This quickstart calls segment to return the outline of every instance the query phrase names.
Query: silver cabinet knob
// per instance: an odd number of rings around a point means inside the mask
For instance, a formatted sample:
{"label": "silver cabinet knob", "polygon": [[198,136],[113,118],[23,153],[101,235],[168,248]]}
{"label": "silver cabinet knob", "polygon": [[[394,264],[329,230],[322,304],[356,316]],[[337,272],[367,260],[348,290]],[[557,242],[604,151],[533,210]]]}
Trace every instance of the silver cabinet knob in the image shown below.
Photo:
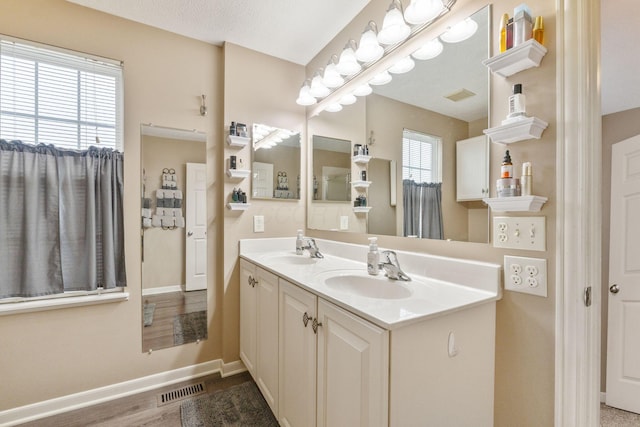
{"label": "silver cabinet knob", "polygon": [[192,231],[188,231],[187,236],[189,237],[193,235],[193,232]]}
{"label": "silver cabinet knob", "polygon": [[617,294],[620,290],[619,286],[616,284],[612,284],[609,289],[612,294]]}

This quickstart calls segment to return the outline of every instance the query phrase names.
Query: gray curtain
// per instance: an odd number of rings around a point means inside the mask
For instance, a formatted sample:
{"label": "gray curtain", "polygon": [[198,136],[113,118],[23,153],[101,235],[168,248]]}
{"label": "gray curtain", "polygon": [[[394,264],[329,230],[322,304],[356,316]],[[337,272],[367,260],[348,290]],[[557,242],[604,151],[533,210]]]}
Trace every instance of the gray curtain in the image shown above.
{"label": "gray curtain", "polygon": [[0,140],[0,272],[0,297],[30,297],[54,294],[74,290],[94,290],[99,287],[110,288],[126,285],[124,252],[123,207],[123,154],[110,149],[92,147],[85,151],[66,150],[42,144],[36,146],[14,141]]}
{"label": "gray curtain", "polygon": [[421,183],[419,184],[412,180],[403,180],[403,205],[404,211],[403,226],[404,236],[416,236],[421,238],[438,239],[443,239],[444,235],[442,218],[441,195],[441,183]]}

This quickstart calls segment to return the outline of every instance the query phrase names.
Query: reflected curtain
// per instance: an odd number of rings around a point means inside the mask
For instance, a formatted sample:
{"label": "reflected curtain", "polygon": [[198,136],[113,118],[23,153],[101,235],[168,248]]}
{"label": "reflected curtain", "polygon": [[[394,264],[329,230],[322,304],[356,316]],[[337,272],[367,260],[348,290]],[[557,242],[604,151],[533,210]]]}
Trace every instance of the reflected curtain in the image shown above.
{"label": "reflected curtain", "polygon": [[414,236],[422,238],[437,239],[444,239],[441,200],[441,183],[417,183],[412,180],[403,180],[403,208],[404,212],[403,225],[404,236]]}
{"label": "reflected curtain", "polygon": [[0,140],[0,272],[0,297],[29,297],[47,295],[76,290],[94,290],[99,287],[110,288],[126,285],[124,253],[123,203],[123,154],[110,149],[93,147],[83,151],[60,149],[50,145],[31,145],[20,142]]}

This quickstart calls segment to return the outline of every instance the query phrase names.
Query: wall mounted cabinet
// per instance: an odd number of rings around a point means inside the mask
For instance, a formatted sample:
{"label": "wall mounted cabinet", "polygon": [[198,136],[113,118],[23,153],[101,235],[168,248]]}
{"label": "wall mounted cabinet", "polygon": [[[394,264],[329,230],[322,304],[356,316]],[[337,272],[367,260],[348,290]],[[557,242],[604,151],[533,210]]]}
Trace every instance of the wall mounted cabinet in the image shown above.
{"label": "wall mounted cabinet", "polygon": [[478,136],[473,138],[457,141],[456,146],[456,187],[457,201],[467,201],[480,200],[489,196],[489,142],[486,136]]}

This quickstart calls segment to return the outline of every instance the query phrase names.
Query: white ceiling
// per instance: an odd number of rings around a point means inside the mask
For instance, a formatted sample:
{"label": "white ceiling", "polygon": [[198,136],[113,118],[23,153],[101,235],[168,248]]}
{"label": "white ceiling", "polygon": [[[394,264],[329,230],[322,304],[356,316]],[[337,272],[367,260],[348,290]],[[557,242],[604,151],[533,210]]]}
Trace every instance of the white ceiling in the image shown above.
{"label": "white ceiling", "polygon": [[[305,65],[368,4],[370,0],[232,0],[67,0],[75,3],[138,22],[217,45],[226,41],[279,58],[299,64]],[[602,113],[608,114],[640,106],[640,54],[637,44],[640,39],[640,26],[637,21],[640,16],[640,0],[601,0],[602,30],[602,67],[601,71]]]}

